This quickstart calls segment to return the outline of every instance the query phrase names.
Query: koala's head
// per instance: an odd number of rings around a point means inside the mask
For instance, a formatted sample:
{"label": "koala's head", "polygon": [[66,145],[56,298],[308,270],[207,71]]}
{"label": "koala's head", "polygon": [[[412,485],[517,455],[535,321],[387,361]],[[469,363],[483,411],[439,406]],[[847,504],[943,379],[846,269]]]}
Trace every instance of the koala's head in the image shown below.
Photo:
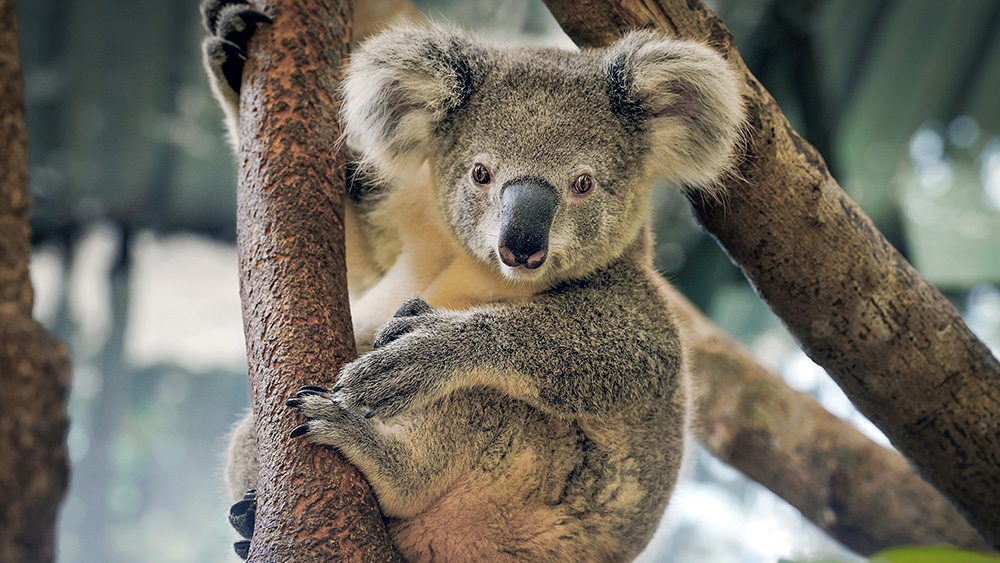
{"label": "koala's head", "polygon": [[493,264],[512,280],[551,282],[583,276],[620,255],[636,239],[646,218],[651,179],[663,175],[687,189],[711,189],[729,166],[743,117],[736,76],[722,58],[704,45],[667,39],[649,32],[631,32],[608,49],[573,52],[541,47],[501,47],[443,28],[390,30],[369,40],[353,55],[344,83],[343,119],[349,143],[362,154],[363,163],[387,179],[404,178],[429,160],[442,214],[457,240],[478,259]]}

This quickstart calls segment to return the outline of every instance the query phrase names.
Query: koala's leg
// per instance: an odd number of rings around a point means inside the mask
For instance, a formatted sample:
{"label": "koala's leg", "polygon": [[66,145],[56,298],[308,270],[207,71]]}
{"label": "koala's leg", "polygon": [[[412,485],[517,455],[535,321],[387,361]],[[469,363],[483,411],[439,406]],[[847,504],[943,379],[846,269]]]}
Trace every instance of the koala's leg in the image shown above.
{"label": "koala's leg", "polygon": [[204,65],[209,75],[211,87],[215,96],[219,101],[226,115],[226,121],[234,147],[238,137],[238,116],[239,93],[247,46],[259,23],[272,21],[269,16],[253,9],[248,3],[237,0],[204,0],[200,6],[205,25],[211,35],[203,41]]}

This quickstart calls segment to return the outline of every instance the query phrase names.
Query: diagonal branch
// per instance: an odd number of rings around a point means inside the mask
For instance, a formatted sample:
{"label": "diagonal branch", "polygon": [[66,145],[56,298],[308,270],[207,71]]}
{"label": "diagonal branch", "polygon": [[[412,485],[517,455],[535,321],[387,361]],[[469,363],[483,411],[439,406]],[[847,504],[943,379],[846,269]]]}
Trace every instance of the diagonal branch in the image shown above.
{"label": "diagonal branch", "polygon": [[553,13],[577,44],[591,46],[607,44],[627,28],[654,27],[683,38],[708,42],[745,75],[743,95],[748,105],[749,140],[740,169],[743,179],[730,180],[725,204],[693,198],[692,205],[703,226],[714,235],[814,361],[825,367],[854,403],[917,467],[922,476],[942,492],[994,547],[1000,547],[1000,363],[970,331],[953,305],[910,266],[831,177],[820,155],[792,129],[774,101],[743,64],[732,37],[719,18],[697,0],[587,0],[583,2],[547,0]]}
{"label": "diagonal branch", "polygon": [[696,378],[695,401],[697,408],[695,434],[708,450],[785,499],[822,530],[856,552],[867,554],[899,545],[947,544],[980,549],[987,547],[982,538],[932,486],[915,474],[902,456],[871,441],[850,424],[829,413],[811,397],[790,388],[783,380],[756,361],[750,352],[702,314],[671,285],[664,283],[661,289],[666,292],[680,317]]}

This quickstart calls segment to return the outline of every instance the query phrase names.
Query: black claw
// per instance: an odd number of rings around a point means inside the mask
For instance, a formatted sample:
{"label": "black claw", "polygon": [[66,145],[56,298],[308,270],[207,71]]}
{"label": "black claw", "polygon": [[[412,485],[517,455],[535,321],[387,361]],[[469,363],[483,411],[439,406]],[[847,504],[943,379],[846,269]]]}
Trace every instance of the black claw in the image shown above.
{"label": "black claw", "polygon": [[326,388],[321,386],[313,385],[306,385],[301,387],[300,387],[296,393],[296,397],[301,397],[311,395],[325,394],[331,392]]}
{"label": "black claw", "polygon": [[244,65],[247,55],[245,51],[237,45],[228,41],[220,40],[221,46],[226,56],[221,65],[221,70],[226,81],[230,88],[235,92],[239,92],[240,90]]}
{"label": "black claw", "polygon": [[268,15],[262,12],[255,10],[250,9],[242,12],[240,14],[244,19],[248,21],[252,21],[256,23],[273,23],[273,19]]}
{"label": "black claw", "polygon": [[344,388],[344,385],[335,385],[330,391],[335,394],[336,393],[340,391]]}
{"label": "black claw", "polygon": [[227,56],[231,58],[235,57],[243,61],[247,59],[247,54],[245,50],[235,43],[223,39],[219,42]]}
{"label": "black claw", "polygon": [[370,410],[366,412],[364,416],[367,419],[369,419],[375,416],[375,414],[374,410]]}
{"label": "black claw", "polygon": [[290,437],[297,437],[303,435],[307,433],[309,429],[309,423],[305,423],[298,426],[293,429],[290,434]]}
{"label": "black claw", "polygon": [[242,540],[234,542],[233,546],[234,550],[239,557],[244,560],[248,559],[249,550],[250,546],[250,540]]}
{"label": "black claw", "polygon": [[289,407],[299,407],[303,404],[303,400],[298,398],[291,398],[285,401],[285,405]]}

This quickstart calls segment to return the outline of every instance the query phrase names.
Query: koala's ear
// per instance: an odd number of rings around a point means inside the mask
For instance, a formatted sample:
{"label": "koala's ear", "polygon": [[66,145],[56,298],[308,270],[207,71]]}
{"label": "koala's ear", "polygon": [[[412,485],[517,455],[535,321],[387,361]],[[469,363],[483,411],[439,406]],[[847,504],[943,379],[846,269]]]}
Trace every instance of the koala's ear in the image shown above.
{"label": "koala's ear", "polygon": [[646,31],[636,31],[628,34],[607,50],[604,59],[605,76],[612,110],[625,125],[648,132],[652,150],[646,165],[648,174],[665,176],[686,188],[711,189],[731,166],[734,146],[742,133],[744,112],[736,74],[722,57],[705,45],[669,39]]}
{"label": "koala's ear", "polygon": [[395,28],[368,39],[352,56],[342,85],[344,98],[341,114],[348,144],[362,155],[362,165],[388,177],[398,177],[413,173],[429,155],[431,135],[456,111],[465,106],[476,87],[475,63],[480,50],[472,40],[458,32],[439,27],[426,28]]}

